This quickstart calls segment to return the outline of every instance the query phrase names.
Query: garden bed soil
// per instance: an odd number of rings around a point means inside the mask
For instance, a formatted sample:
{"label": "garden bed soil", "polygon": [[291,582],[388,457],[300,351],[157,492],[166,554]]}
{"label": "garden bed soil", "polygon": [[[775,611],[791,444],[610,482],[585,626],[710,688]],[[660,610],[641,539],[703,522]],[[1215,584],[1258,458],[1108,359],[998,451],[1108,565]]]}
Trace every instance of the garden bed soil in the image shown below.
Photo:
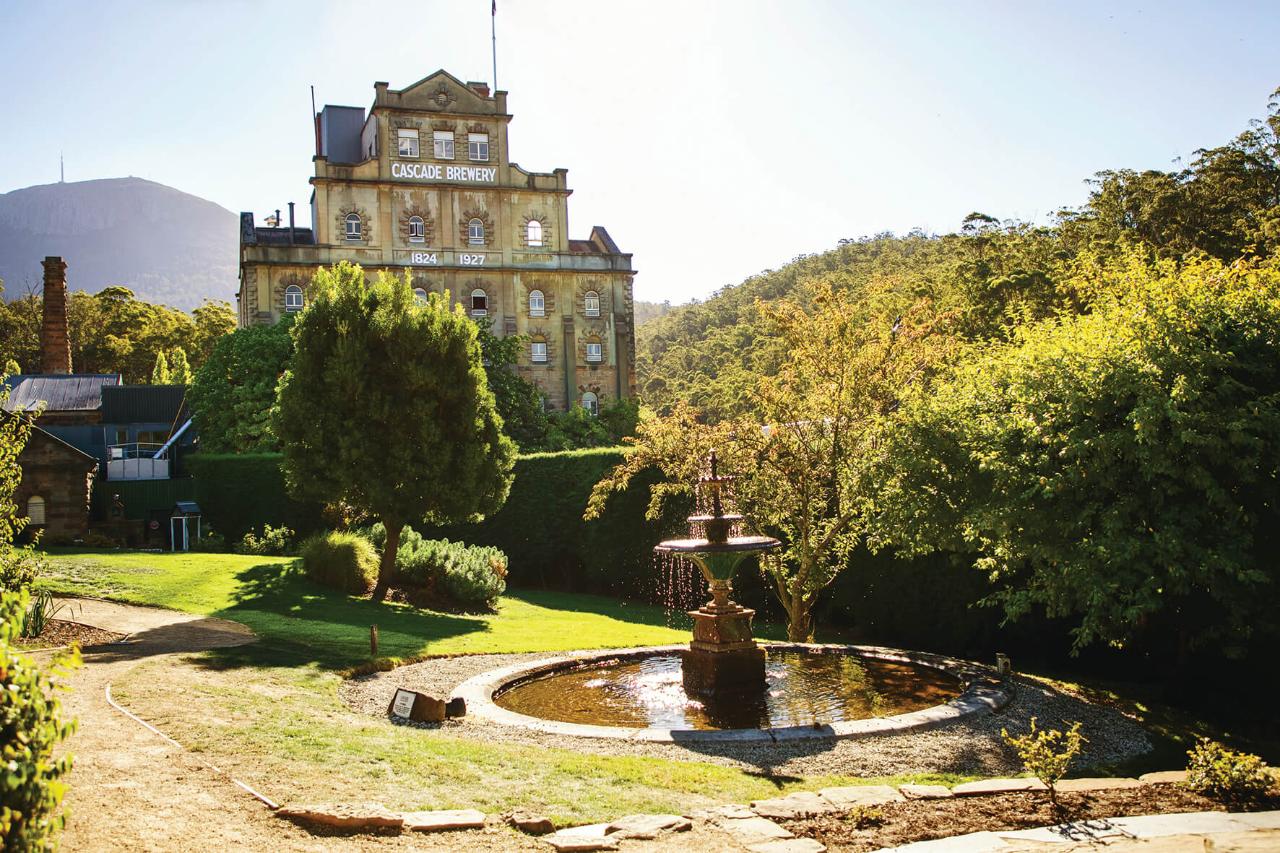
{"label": "garden bed soil", "polygon": [[66,646],[75,643],[83,648],[117,642],[124,639],[125,635],[105,630],[89,625],[67,620],[51,619],[46,623],[44,631],[37,637],[19,639],[18,646],[23,649],[33,650]]}
{"label": "garden bed soil", "polygon": [[[1055,814],[1046,791],[1038,791],[898,802],[857,810],[847,816],[825,815],[804,819],[777,821],[795,835],[816,839],[832,851],[855,853],[983,831],[1013,831],[1054,825],[1062,822],[1138,815],[1227,810],[1222,804],[1174,784],[1159,784],[1133,788],[1059,794],[1066,815]],[[1257,806],[1268,809],[1280,808],[1280,795]]]}

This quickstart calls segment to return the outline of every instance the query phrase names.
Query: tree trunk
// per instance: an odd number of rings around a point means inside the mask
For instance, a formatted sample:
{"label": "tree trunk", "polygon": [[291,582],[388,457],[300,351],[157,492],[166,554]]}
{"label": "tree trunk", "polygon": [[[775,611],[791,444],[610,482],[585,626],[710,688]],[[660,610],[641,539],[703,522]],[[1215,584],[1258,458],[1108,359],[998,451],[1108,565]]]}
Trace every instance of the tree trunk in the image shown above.
{"label": "tree trunk", "polygon": [[813,637],[812,626],[812,600],[799,595],[793,595],[790,603],[786,608],[789,617],[787,629],[788,640],[792,642],[812,642]]}
{"label": "tree trunk", "polygon": [[383,522],[386,533],[386,537],[380,563],[378,579],[372,595],[372,601],[378,603],[384,601],[395,574],[395,564],[403,523],[392,521],[384,518]]}

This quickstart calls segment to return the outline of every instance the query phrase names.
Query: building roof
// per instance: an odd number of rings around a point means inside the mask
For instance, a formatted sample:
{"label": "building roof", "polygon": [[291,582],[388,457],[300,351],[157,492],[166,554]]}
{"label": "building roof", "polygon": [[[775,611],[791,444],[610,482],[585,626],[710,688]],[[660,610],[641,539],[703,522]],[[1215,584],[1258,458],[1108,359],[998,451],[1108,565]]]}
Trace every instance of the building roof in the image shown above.
{"label": "building roof", "polygon": [[293,227],[293,240],[290,244],[289,233],[290,228],[286,226],[277,228],[265,227],[254,227],[254,241],[260,245],[315,245],[314,237],[311,228]]}
{"label": "building roof", "polygon": [[9,399],[3,404],[6,411],[24,410],[29,412],[40,406],[45,412],[94,411],[102,407],[102,389],[106,386],[120,385],[121,378],[119,374],[17,374],[6,379],[5,384],[10,390]]}
{"label": "building roof", "polygon": [[96,457],[73,445],[54,434],[32,423],[32,419],[22,414],[18,414],[6,411],[0,411],[0,417],[19,418],[30,423],[31,436],[22,452],[25,453],[33,447],[35,441],[43,441],[49,443],[61,452],[83,464],[86,470],[96,466],[98,462]]}
{"label": "building roof", "polygon": [[102,388],[102,422],[106,424],[155,423],[173,424],[180,419],[180,415],[185,415],[186,385],[116,385]]}

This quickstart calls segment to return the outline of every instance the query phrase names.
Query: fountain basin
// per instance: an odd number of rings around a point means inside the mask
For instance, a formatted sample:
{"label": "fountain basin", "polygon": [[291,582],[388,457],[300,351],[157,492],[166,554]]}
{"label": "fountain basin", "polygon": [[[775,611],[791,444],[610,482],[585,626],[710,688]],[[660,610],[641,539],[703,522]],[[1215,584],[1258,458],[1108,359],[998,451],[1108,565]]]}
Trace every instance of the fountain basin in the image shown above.
{"label": "fountain basin", "polygon": [[[941,656],[880,647],[778,643],[765,646],[771,655],[786,654],[845,656],[865,663],[882,662],[929,670],[955,683],[955,698],[932,706],[889,715],[790,725],[732,728],[699,728],[697,721],[670,725],[635,722],[625,725],[603,725],[544,718],[501,707],[502,696],[536,680],[571,673],[580,679],[604,672],[608,665],[645,667],[670,689],[672,679],[678,680],[678,669],[663,676],[661,658],[678,660],[685,647],[669,646],[636,649],[581,652],[490,671],[465,682],[453,693],[466,699],[469,713],[498,723],[563,735],[665,742],[750,742],[771,743],[779,740],[853,738],[905,732],[933,727],[1002,707],[1012,698],[1008,688],[998,682],[991,668]],[[585,701],[581,692],[565,691],[565,701]],[[789,695],[780,701],[785,705],[802,701]]]}

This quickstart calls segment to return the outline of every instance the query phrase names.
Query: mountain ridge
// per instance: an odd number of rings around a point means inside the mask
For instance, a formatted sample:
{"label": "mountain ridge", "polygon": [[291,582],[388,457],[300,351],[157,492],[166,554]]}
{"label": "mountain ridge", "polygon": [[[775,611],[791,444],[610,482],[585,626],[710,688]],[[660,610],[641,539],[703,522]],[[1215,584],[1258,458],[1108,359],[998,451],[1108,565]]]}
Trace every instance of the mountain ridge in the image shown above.
{"label": "mountain ridge", "polygon": [[154,181],[131,176],[29,186],[0,194],[0,276],[10,299],[32,288],[38,290],[42,279],[41,262],[46,255],[60,255],[68,263],[68,287],[94,293],[110,285],[129,287],[140,298],[190,311],[206,299],[234,301],[238,274],[238,216],[215,203]]}

